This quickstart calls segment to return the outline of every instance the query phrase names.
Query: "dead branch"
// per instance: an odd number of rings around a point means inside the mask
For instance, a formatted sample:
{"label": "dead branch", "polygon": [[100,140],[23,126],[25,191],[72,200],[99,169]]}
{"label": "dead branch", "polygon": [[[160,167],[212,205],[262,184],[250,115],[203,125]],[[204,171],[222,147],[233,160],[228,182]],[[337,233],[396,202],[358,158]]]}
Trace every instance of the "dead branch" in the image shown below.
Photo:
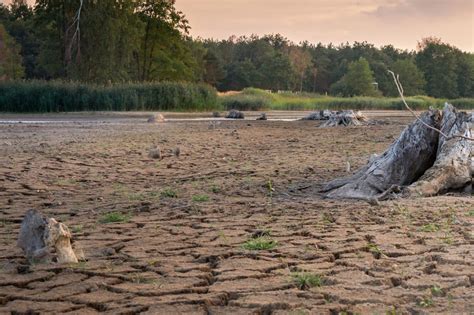
{"label": "dead branch", "polygon": [[472,141],[474,141],[474,138],[469,137],[462,135],[455,135],[449,136],[442,132],[441,130],[427,124],[422,120],[419,117],[410,107],[406,101],[405,97],[404,96],[404,92],[403,87],[400,81],[399,75],[396,75],[393,71],[389,70],[388,71],[392,76],[395,84],[403,102],[405,106],[416,119],[424,125],[424,126],[437,132],[448,140],[458,137]]}

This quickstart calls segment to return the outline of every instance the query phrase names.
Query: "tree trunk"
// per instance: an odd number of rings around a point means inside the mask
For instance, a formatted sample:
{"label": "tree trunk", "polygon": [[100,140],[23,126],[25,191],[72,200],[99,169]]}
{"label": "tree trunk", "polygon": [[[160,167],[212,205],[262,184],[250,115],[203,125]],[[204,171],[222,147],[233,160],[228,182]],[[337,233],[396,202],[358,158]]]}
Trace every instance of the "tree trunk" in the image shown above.
{"label": "tree trunk", "polygon": [[466,135],[470,137],[473,114],[469,115],[463,112],[459,113],[450,105],[446,105],[442,113],[436,110],[427,111],[419,118],[425,123],[442,131],[450,137],[446,139],[436,131],[427,127],[417,120],[405,129],[397,140],[382,155],[371,160],[368,164],[353,175],[347,178],[337,179],[326,184],[322,190],[328,198],[342,198],[369,200],[379,200],[393,197],[393,193],[397,192],[404,196],[431,196],[451,190],[461,189],[471,185],[474,171],[473,162],[473,148],[471,140],[451,136],[458,135]]}

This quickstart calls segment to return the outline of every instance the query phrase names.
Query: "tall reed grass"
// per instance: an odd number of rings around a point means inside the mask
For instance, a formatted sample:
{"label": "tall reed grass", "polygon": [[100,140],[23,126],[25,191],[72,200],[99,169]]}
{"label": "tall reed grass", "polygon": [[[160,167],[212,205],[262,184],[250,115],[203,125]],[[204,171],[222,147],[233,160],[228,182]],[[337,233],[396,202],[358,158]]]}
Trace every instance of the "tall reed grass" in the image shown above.
{"label": "tall reed grass", "polygon": [[[222,106],[227,109],[250,110],[313,110],[330,109],[339,110],[343,109],[366,110],[401,110],[405,109],[404,105],[400,98],[372,97],[352,97],[348,98],[316,95],[308,93],[298,94],[286,92],[282,93],[273,93],[252,88],[243,90],[241,93],[227,96],[222,96],[220,99]],[[449,102],[459,109],[474,109],[474,99],[467,98],[450,100],[442,99],[437,99],[425,96],[414,96],[407,98],[407,102],[414,110],[425,110],[431,107],[438,108],[442,108],[445,102]]]}
{"label": "tall reed grass", "polygon": [[73,82],[51,81],[12,81],[8,82],[0,82],[0,112],[60,112],[83,111],[138,111],[142,110],[155,111],[207,111],[218,108],[217,94],[214,88],[201,84],[164,82],[160,83],[132,83],[116,84],[108,86],[86,84]]}

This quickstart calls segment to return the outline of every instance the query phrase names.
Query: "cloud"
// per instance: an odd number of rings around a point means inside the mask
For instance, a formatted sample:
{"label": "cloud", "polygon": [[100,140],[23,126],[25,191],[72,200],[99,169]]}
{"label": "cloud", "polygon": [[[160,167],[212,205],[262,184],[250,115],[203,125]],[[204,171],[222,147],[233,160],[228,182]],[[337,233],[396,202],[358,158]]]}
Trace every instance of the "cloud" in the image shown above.
{"label": "cloud", "polygon": [[450,1],[442,0],[396,0],[391,3],[383,4],[378,7],[378,9],[370,13],[380,18],[390,18],[413,17],[422,17],[431,19],[436,18],[447,18],[463,16],[470,17],[472,23],[474,2],[471,0],[448,0]]}

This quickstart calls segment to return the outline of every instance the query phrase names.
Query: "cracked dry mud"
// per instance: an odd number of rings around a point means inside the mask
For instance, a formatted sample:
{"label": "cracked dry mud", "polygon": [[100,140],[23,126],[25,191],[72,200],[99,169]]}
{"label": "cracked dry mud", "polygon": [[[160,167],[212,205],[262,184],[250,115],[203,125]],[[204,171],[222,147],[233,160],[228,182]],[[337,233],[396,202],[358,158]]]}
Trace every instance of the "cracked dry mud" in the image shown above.
{"label": "cracked dry mud", "polygon": [[[389,124],[350,128],[319,128],[316,122],[228,121],[210,126],[208,122],[173,122],[151,125],[136,119],[125,121],[0,125],[0,313],[29,313],[93,314],[100,312],[115,314],[334,314],[340,313],[383,314],[427,313],[470,314],[474,312],[473,222],[474,202],[470,195],[455,195],[392,201],[373,206],[362,202],[325,200],[316,192],[323,182],[346,174],[346,160],[355,168],[365,164],[370,154],[382,152],[412,119],[405,117],[383,117]],[[21,251],[15,245],[20,223],[25,212],[32,207],[67,224],[73,233],[75,248],[85,254],[87,261],[74,265],[33,265],[28,267]],[[278,245],[272,250],[254,251],[243,249],[242,244],[264,230]],[[323,286],[299,290],[294,281],[294,273],[303,271],[323,277]],[[111,212],[122,213],[123,222],[104,223],[105,215]],[[149,149],[155,146],[161,148],[162,160],[148,158]],[[176,147],[180,148],[180,157],[172,153]]]}

